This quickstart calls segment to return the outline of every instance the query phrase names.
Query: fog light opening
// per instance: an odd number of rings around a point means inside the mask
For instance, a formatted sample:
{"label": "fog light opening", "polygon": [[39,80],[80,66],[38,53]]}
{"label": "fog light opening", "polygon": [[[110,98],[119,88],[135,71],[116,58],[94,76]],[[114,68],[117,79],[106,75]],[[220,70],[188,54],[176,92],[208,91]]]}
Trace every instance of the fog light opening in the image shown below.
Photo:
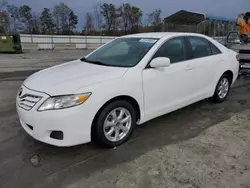
{"label": "fog light opening", "polygon": [[61,131],[52,131],[50,135],[51,138],[59,140],[63,140],[63,132]]}

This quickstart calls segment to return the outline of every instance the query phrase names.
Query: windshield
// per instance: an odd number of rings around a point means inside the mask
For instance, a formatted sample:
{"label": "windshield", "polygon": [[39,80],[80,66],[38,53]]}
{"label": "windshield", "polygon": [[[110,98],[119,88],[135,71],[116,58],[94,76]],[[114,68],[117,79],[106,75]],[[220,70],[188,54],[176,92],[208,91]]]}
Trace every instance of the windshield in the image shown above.
{"label": "windshield", "polygon": [[118,38],[97,50],[86,58],[81,59],[86,62],[91,63],[102,65],[110,66],[123,67],[132,67],[139,63],[139,62],[146,54],[158,40],[159,39],[145,38]]}
{"label": "windshield", "polygon": [[244,37],[244,35],[240,37],[237,32],[232,32],[228,35],[227,40],[227,42],[230,43],[238,44],[242,42],[241,41],[245,43],[249,43],[250,41],[250,36],[246,36],[246,34]]}

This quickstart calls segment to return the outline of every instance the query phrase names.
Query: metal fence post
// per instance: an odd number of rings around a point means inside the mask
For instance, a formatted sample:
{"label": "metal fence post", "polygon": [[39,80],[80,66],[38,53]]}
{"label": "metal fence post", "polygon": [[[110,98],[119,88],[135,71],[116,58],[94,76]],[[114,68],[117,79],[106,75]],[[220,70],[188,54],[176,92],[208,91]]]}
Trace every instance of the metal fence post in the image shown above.
{"label": "metal fence post", "polygon": [[31,33],[31,42],[33,45],[33,35]]}
{"label": "metal fence post", "polygon": [[88,49],[87,40],[87,33],[85,31],[85,41],[86,49]]}
{"label": "metal fence post", "polygon": [[211,22],[209,20],[209,27],[208,36],[211,36]]}
{"label": "metal fence post", "polygon": [[54,49],[54,48],[53,35],[51,35],[51,41],[52,49]]}

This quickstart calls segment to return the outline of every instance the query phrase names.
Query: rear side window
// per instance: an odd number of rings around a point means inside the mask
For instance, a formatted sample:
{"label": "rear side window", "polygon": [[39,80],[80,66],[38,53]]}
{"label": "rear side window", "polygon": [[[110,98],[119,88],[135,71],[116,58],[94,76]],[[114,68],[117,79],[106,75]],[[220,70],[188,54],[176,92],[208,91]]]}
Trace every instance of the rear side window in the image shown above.
{"label": "rear side window", "polygon": [[156,53],[153,58],[153,59],[159,57],[166,57],[170,59],[171,63],[174,63],[186,60],[185,42],[185,38],[183,37],[177,37],[179,38],[175,38],[171,39],[164,43]]}
{"label": "rear side window", "polygon": [[215,45],[210,42],[209,41],[212,52],[213,55],[221,54],[221,52]]}
{"label": "rear side window", "polygon": [[197,37],[188,37],[188,41],[190,42],[192,55],[193,58],[198,58],[205,57],[213,55],[213,53],[210,46],[210,42],[207,40],[203,38]]}

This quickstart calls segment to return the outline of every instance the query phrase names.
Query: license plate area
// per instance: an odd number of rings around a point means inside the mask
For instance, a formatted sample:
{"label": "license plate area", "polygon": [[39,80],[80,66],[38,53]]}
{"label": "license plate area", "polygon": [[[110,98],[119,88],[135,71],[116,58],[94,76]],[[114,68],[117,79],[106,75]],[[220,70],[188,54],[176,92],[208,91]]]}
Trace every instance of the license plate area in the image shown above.
{"label": "license plate area", "polygon": [[242,63],[244,62],[240,63],[240,68],[249,69],[250,69],[250,63]]}

